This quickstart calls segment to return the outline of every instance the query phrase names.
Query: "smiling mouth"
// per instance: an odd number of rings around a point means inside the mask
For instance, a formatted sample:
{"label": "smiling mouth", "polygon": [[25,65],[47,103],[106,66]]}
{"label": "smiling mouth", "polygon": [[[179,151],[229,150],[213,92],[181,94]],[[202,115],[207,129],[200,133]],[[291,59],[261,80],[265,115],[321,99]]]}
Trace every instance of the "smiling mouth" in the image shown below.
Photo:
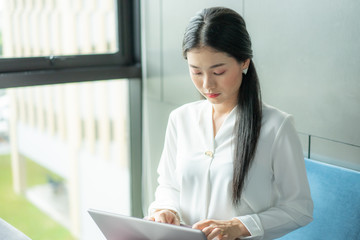
{"label": "smiling mouth", "polygon": [[205,95],[209,98],[215,98],[219,96],[220,94],[221,93],[214,94],[216,93],[205,93]]}

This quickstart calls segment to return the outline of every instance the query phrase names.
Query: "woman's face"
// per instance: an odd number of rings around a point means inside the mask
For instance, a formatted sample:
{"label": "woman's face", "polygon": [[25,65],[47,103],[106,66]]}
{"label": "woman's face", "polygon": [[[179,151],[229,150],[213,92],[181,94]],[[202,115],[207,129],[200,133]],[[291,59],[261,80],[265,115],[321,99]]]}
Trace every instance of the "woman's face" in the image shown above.
{"label": "woman's face", "polygon": [[215,49],[208,47],[202,47],[193,49],[187,52],[187,57],[190,74],[193,82],[199,92],[213,104],[219,104],[223,107],[232,109],[237,103],[238,94],[242,81],[242,70],[248,67],[250,61],[249,59],[244,62],[240,63],[234,58],[223,52],[216,51]]}

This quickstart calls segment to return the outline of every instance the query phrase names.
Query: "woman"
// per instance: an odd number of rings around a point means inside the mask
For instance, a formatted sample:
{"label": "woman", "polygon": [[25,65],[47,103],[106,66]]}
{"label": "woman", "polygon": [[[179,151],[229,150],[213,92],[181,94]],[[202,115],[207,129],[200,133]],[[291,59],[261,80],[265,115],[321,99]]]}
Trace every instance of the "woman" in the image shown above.
{"label": "woman", "polygon": [[208,239],[235,239],[245,237],[252,239],[271,239],[279,237],[310,222],[312,218],[313,205],[307,180],[301,146],[292,122],[291,116],[261,102],[258,77],[252,59],[251,42],[242,17],[233,10],[225,8],[209,8],[198,13],[190,22],[185,33],[183,43],[183,54],[188,63],[191,79],[196,87],[206,100],[187,104],[173,111],[170,116],[166,134],[164,149],[158,169],[159,177],[159,185],[156,191],[156,200],[149,206],[149,219],[154,221],[175,224],[185,223],[203,231]]}

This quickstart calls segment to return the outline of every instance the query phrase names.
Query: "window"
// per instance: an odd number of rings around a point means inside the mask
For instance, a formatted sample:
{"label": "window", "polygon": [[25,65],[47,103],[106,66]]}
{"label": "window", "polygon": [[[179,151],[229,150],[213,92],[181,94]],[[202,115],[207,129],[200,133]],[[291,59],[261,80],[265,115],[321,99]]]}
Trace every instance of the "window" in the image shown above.
{"label": "window", "polygon": [[62,1],[58,0],[46,1],[35,1],[3,0],[3,4],[2,8],[7,10],[2,12],[3,18],[2,32],[6,33],[3,38],[3,49],[5,50],[0,53],[3,58],[15,58],[64,55],[93,54],[102,54],[115,53],[119,51],[119,45],[117,41],[116,12],[115,1],[111,0],[101,1]]}
{"label": "window", "polygon": [[[121,0],[51,0],[47,1],[37,0],[30,1],[18,0],[0,0],[1,21],[0,36],[1,36],[0,81],[1,88],[55,83],[110,79],[128,77],[140,77],[139,26],[139,1]],[[19,74],[26,72],[26,77],[22,76],[18,78]]]}
{"label": "window", "polygon": [[[1,169],[8,169],[6,173],[1,175],[13,181],[16,192],[26,197],[22,200],[39,207],[43,213],[68,230],[74,238],[97,239],[99,233],[86,211],[89,206],[141,217],[141,143],[141,79],[139,28],[139,1],[123,0],[0,0],[0,159]],[[45,228],[44,239],[68,239],[66,235],[48,236]],[[12,223],[3,213],[10,210],[1,205],[0,215],[6,220]],[[26,234],[27,229],[13,224]],[[25,221],[30,219],[23,217],[19,221],[27,225]],[[42,239],[39,235],[30,238]],[[4,188],[0,180],[0,190]]]}

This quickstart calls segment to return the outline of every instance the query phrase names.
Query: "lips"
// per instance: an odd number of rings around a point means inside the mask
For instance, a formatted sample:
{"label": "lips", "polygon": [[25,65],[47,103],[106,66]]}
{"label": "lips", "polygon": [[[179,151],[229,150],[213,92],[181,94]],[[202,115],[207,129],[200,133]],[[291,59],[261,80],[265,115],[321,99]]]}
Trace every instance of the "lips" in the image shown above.
{"label": "lips", "polygon": [[205,95],[209,98],[215,98],[219,96],[221,94],[219,93],[206,93]]}

